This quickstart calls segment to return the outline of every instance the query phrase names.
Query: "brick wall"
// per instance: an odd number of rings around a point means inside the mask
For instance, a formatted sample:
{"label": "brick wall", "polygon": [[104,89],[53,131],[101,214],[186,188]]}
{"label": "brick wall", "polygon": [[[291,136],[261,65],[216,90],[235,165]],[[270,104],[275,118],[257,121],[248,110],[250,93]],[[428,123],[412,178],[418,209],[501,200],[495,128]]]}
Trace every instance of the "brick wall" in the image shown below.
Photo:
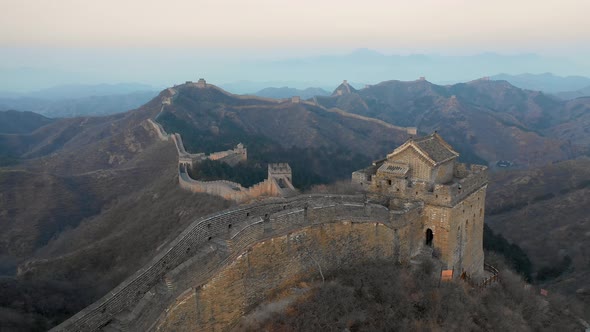
{"label": "brick wall", "polygon": [[[360,223],[347,221],[324,223],[313,223],[306,228],[295,230],[286,235],[276,236],[269,240],[257,242],[205,284],[194,288],[189,294],[173,304],[157,327],[162,330],[211,331],[224,330],[233,324],[250,308],[262,302],[274,290],[282,286],[296,282],[302,277],[309,277],[321,281],[320,266],[324,274],[331,269],[336,269],[371,258],[391,259],[394,264],[393,230],[377,222]],[[297,213],[285,215],[301,215]]]}

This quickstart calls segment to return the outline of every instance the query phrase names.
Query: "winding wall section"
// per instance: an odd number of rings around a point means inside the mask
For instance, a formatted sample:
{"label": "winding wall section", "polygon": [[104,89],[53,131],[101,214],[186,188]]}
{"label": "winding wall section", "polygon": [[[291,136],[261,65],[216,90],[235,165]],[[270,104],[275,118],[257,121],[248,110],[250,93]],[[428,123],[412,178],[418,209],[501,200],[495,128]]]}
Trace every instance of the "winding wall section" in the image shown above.
{"label": "winding wall section", "polygon": [[[238,207],[196,220],[149,263],[102,298],[55,328],[54,331],[95,331],[114,323],[138,327],[153,321],[158,304],[166,304],[178,295],[172,293],[185,289],[189,285],[202,284],[212,277],[222,267],[243,251],[247,247],[258,241],[300,228],[304,225],[331,223],[344,217],[353,222],[378,222],[391,227],[403,227],[412,221],[412,215],[419,219],[419,208],[412,211],[390,211],[384,206],[364,203],[364,196],[302,195],[289,199],[273,199],[260,203]],[[189,266],[198,266],[196,270],[192,269],[189,277],[177,277]],[[284,214],[287,210],[293,213],[294,218]],[[176,285],[169,280],[175,280],[182,284]],[[396,214],[406,216],[402,218],[395,218]],[[411,249],[406,254],[401,253],[404,257],[409,256]],[[137,306],[153,312],[145,312]]]}
{"label": "winding wall section", "polygon": [[[200,181],[191,178],[186,168],[192,166],[194,162],[200,162],[207,159],[218,160],[225,162],[229,164],[234,164],[246,158],[246,151],[240,144],[236,149],[227,151],[215,152],[208,156],[203,153],[193,154],[187,152],[184,146],[181,135],[177,133],[168,134],[161,125],[152,119],[147,119],[148,123],[152,126],[160,140],[165,141],[172,140],[175,144],[178,155],[179,170],[178,177],[180,187],[191,192],[207,193],[240,203],[246,202],[264,196],[275,196],[284,197],[291,196],[298,193],[288,178],[282,178],[284,185],[280,185],[277,180],[270,176],[265,180],[247,189],[238,183],[226,180],[210,181]],[[163,97],[162,104],[160,112],[156,118],[164,111],[164,107],[171,104],[174,97],[178,93],[173,89],[168,89],[170,97]]]}

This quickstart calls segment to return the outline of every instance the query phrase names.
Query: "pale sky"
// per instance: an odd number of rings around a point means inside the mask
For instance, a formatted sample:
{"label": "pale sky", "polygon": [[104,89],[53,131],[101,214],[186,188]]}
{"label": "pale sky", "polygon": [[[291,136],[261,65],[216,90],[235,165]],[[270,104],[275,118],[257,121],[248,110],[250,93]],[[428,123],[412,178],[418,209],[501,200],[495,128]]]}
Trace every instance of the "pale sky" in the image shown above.
{"label": "pale sky", "polygon": [[359,0],[129,0],[0,0],[0,47],[176,47],[274,49],[354,49],[360,47],[375,49],[413,52],[438,51],[474,53],[484,51],[509,52],[533,52],[558,53],[562,50],[586,49],[590,43],[590,0],[584,0]]}
{"label": "pale sky", "polygon": [[[164,86],[202,77],[218,83],[246,80],[259,82],[282,81],[273,84],[322,84],[329,87],[345,78],[371,84],[388,79],[414,79],[422,75],[439,82],[468,80],[503,72],[515,74],[551,72],[560,75],[590,75],[590,0],[264,0],[0,0],[0,91],[25,91],[63,84],[133,82]],[[392,57],[388,59],[340,58],[359,48],[374,50]],[[435,57],[419,60],[415,58],[400,59],[394,55],[427,54]],[[463,58],[496,52],[504,57]],[[542,57],[535,60],[522,55],[536,54]],[[312,58],[333,55],[329,60]]]}

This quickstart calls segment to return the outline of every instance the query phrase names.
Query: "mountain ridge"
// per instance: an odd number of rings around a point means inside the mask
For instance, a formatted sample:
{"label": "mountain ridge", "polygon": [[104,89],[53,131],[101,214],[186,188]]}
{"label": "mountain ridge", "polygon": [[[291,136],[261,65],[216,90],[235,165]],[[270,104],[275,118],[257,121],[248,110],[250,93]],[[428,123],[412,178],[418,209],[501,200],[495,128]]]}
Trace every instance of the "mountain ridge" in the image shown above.
{"label": "mountain ridge", "polygon": [[386,81],[349,93],[327,97],[316,97],[317,102],[327,108],[335,107],[345,111],[379,119],[395,125],[417,127],[420,132],[425,133],[437,130],[465,156],[469,156],[473,162],[494,163],[499,160],[513,160],[520,165],[541,164],[548,162],[567,159],[571,156],[587,153],[586,141],[588,136],[579,131],[572,131],[570,127],[582,128],[579,123],[585,123],[589,116],[584,110],[588,108],[587,100],[582,99],[575,103],[567,102],[541,92],[524,90],[513,86],[507,82],[479,79],[472,82],[441,86],[424,80],[408,81]]}
{"label": "mountain ridge", "polygon": [[547,72],[546,73],[538,74],[525,73],[516,75],[512,75],[503,73],[491,76],[490,79],[495,80],[504,80],[509,82],[513,85],[520,88],[531,90],[542,91],[548,93],[558,93],[566,91],[575,91],[590,86],[590,78],[582,76],[560,76]]}

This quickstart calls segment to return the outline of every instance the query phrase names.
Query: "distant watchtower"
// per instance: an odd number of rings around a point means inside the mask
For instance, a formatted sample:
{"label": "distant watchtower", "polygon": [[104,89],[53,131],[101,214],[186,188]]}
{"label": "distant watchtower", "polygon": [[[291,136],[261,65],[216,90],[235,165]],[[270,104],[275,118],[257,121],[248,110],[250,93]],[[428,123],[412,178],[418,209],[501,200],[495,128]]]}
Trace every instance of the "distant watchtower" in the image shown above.
{"label": "distant watchtower", "polygon": [[196,84],[198,88],[203,88],[207,87],[207,84],[205,80],[206,79],[200,78]]}
{"label": "distant watchtower", "polygon": [[286,163],[274,163],[268,165],[268,177],[266,183],[268,183],[268,192],[276,196],[289,197],[297,194],[299,192],[292,186],[292,172],[290,166]]}
{"label": "distant watchtower", "polygon": [[242,143],[238,143],[234,149],[233,150],[236,154],[240,156],[240,160],[244,160],[243,161],[247,160],[247,148]]}
{"label": "distant watchtower", "polygon": [[390,209],[395,210],[413,201],[423,205],[419,218],[400,228],[400,232],[406,234],[405,250],[412,256],[424,248],[432,248],[440,253],[440,258],[447,269],[454,269],[456,274],[480,275],[483,271],[483,227],[485,203],[485,196],[487,185],[487,167],[478,165],[467,166],[456,161],[459,154],[436,133],[427,136],[409,140],[397,148],[384,159],[375,162],[369,167],[352,173],[352,182],[365,187],[372,194],[388,199]]}
{"label": "distant watchtower", "polygon": [[275,179],[284,178],[288,180],[290,182],[292,182],[292,171],[288,163],[274,163],[268,165],[268,178],[271,179]]}

